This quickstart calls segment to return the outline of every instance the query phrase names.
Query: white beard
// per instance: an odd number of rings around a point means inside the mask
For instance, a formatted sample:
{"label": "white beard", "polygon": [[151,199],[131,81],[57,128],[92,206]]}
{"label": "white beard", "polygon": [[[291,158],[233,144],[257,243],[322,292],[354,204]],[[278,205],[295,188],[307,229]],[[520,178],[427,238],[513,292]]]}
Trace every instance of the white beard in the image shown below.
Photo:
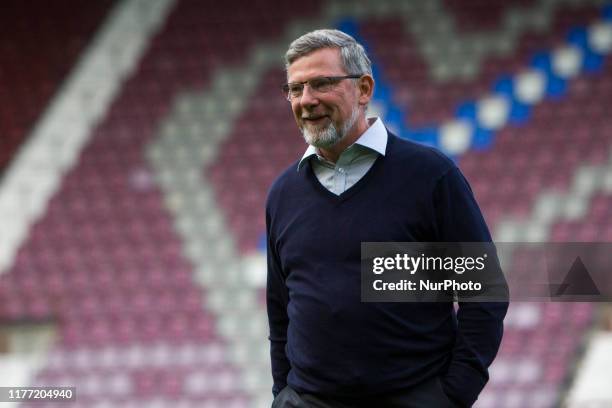
{"label": "white beard", "polygon": [[359,110],[356,106],[352,111],[351,115],[347,121],[343,124],[341,129],[339,131],[334,123],[330,122],[327,126],[318,129],[314,129],[309,125],[305,125],[300,128],[305,141],[308,144],[318,148],[328,148],[333,146],[345,137],[346,135],[352,128],[358,119],[359,115]]}

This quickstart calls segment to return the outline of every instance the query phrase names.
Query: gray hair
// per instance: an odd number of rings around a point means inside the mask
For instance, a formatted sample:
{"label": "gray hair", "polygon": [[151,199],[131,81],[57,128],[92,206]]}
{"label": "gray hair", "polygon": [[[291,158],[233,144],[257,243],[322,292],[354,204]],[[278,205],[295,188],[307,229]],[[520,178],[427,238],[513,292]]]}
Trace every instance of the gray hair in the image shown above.
{"label": "gray hair", "polygon": [[371,62],[363,46],[356,41],[353,37],[341,31],[334,29],[320,29],[305,34],[293,41],[290,45],[285,55],[285,68],[287,69],[295,60],[319,49],[326,48],[338,48],[340,51],[342,64],[347,74],[368,74],[372,77],[372,71]]}

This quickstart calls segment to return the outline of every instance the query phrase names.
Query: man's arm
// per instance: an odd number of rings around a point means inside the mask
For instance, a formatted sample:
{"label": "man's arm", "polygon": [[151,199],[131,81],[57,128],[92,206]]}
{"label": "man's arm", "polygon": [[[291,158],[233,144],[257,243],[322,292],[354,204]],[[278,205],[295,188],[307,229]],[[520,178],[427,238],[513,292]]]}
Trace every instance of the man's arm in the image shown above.
{"label": "man's arm", "polygon": [[[458,325],[458,332],[449,368],[444,379],[445,390],[455,400],[466,406],[472,405],[488,380],[488,368],[497,354],[503,334],[503,322],[508,306],[508,302],[460,302],[457,315]],[[452,168],[439,179],[434,192],[434,203],[436,215],[436,234],[439,242],[491,242],[491,236],[468,183],[457,168]],[[500,279],[505,286],[505,281],[502,275]]]}
{"label": "man's arm", "polygon": [[270,342],[271,358],[271,365],[273,381],[273,385],[272,392],[275,397],[287,384],[287,378],[290,368],[290,364],[285,353],[285,349],[287,338],[287,328],[289,320],[287,314],[288,297],[287,290],[276,250],[272,242],[270,228],[270,216],[266,211],[267,249],[267,290],[266,294],[268,319],[270,330],[269,338]]}

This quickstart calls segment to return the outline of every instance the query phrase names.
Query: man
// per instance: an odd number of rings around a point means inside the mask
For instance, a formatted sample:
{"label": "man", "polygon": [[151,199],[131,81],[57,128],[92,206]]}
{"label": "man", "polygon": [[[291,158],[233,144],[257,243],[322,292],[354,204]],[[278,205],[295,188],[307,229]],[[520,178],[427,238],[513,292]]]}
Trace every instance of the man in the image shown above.
{"label": "man", "polygon": [[366,109],[372,97],[374,86],[370,61],[361,45],[348,35],[336,30],[316,30],[293,41],[286,54],[287,84],[283,87],[297,124],[309,146],[301,160],[289,167],[271,186],[266,207],[268,266],[267,302],[270,331],[274,407],[467,407],[472,405],[488,379],[487,369],[497,352],[501,339],[507,303],[461,303],[457,315],[451,302],[429,303],[364,303],[360,301],[360,243],[368,241],[434,242],[490,241],[491,237],[467,183],[454,164],[434,149],[403,140],[387,132],[380,119],[366,119]]}

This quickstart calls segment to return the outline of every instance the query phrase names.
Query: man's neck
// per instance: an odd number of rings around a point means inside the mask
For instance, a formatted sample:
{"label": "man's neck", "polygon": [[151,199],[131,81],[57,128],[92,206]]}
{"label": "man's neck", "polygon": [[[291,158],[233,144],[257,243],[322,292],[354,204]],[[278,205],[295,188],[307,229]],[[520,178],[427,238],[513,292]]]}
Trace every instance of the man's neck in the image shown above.
{"label": "man's neck", "polygon": [[341,154],[350,146],[358,140],[361,135],[368,129],[369,125],[367,120],[363,117],[362,119],[357,121],[354,128],[343,138],[339,142],[332,146],[328,148],[317,148],[319,154],[332,163],[336,163]]}

